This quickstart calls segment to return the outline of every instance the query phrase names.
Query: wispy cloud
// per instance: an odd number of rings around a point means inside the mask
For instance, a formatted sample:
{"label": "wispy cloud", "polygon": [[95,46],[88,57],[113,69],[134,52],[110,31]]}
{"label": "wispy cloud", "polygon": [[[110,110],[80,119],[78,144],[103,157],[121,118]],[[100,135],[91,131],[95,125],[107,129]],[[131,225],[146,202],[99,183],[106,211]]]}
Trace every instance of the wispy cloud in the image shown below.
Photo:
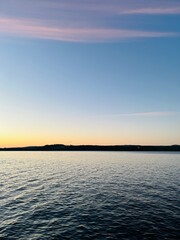
{"label": "wispy cloud", "polygon": [[117,115],[117,116],[132,117],[130,116],[134,117],[132,116],[143,117],[151,117],[164,116],[168,116],[173,115],[176,113],[174,112],[139,112],[137,113],[120,114]]}
{"label": "wispy cloud", "polygon": [[25,37],[44,39],[49,39],[62,41],[81,42],[98,42],[111,41],[115,41],[123,39],[136,38],[144,38],[161,37],[174,36],[178,34],[170,32],[157,32],[143,31],[123,29],[101,28],[97,27],[91,28],[92,27],[85,28],[81,27],[81,28],[76,27],[70,28],[63,26],[59,26],[53,27],[55,26],[45,23],[40,20],[13,19],[11,18],[0,18],[0,32],[9,35]]}
{"label": "wispy cloud", "polygon": [[143,30],[138,28],[138,22],[134,21],[132,22],[131,15],[157,15],[180,14],[180,2],[176,0],[164,0],[162,5],[162,0],[153,0],[149,1],[145,0],[77,0],[30,0],[2,0],[0,4],[0,34],[4,34],[12,36],[18,36],[45,39],[50,39],[63,41],[92,42],[117,41],[122,39],[137,38],[163,37],[176,36],[179,34],[166,31],[154,30],[150,31],[143,27]]}
{"label": "wispy cloud", "polygon": [[[103,115],[103,117],[115,118],[124,117],[163,117],[170,116],[178,114],[177,112],[137,112],[135,113],[125,113],[115,114]],[[102,117],[101,115],[100,117]]]}
{"label": "wispy cloud", "polygon": [[23,13],[30,15],[34,15],[38,14],[38,15],[42,16],[47,13],[51,15],[51,13],[56,14],[56,13],[62,15],[64,10],[66,15],[76,13],[78,12],[85,17],[88,12],[98,12],[99,15],[106,14],[126,14],[124,13],[131,14],[180,14],[180,4],[179,0],[149,0],[151,1],[143,0],[59,0],[30,0],[32,1],[26,0],[2,0],[1,7],[1,12],[5,14],[10,13],[17,13],[23,15]]}
{"label": "wispy cloud", "polygon": [[155,8],[146,8],[132,9],[124,11],[123,14],[136,14],[153,15],[167,15],[176,14],[180,14],[180,7],[170,8],[165,7],[165,8],[163,7],[159,8],[161,7],[157,7]]}
{"label": "wispy cloud", "polygon": [[147,1],[145,0],[125,0],[127,1],[121,0],[103,0],[103,2],[100,0],[71,0],[69,1],[58,1],[60,2],[54,1],[50,2],[44,1],[43,6],[41,1],[41,6],[48,8],[55,8],[61,10],[71,11],[86,12],[98,12],[102,14],[104,13],[106,14],[108,13],[115,14],[180,14],[180,3],[177,3],[177,1],[169,0],[164,1],[162,5],[162,1],[156,0],[152,0],[147,3]]}

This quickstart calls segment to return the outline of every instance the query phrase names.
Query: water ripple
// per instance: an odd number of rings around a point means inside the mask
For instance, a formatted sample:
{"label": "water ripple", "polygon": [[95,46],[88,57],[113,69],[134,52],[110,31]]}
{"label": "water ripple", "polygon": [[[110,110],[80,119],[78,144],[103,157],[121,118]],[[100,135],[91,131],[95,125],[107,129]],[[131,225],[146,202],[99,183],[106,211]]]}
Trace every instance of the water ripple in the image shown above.
{"label": "water ripple", "polygon": [[134,240],[167,239],[167,240],[178,239],[179,235],[180,215],[180,201],[179,197],[180,191],[180,178],[179,174],[180,166],[180,154],[127,153],[81,152],[63,152],[11,153],[0,153],[0,162],[1,166],[0,175],[0,239],[15,240],[13,239],[28,240],[71,239],[75,240],[86,239],[130,239]]}

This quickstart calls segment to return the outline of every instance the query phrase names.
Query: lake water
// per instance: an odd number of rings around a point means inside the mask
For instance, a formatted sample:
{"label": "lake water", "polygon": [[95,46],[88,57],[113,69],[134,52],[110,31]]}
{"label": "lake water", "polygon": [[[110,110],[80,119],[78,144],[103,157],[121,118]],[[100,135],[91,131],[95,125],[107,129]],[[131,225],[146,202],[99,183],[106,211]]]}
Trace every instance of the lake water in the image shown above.
{"label": "lake water", "polygon": [[78,240],[83,239],[130,239],[134,240],[155,239],[177,239],[180,235],[179,229],[180,221],[180,153],[174,153],[101,152],[0,152],[0,239],[36,240],[67,239]]}

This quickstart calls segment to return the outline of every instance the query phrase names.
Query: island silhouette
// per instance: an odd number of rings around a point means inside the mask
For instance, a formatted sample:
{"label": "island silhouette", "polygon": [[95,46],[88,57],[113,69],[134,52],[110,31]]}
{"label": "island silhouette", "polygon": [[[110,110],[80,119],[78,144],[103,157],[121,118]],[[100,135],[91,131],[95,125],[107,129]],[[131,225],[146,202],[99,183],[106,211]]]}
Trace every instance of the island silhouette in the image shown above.
{"label": "island silhouette", "polygon": [[175,151],[175,152],[180,151],[180,145],[174,145],[166,146],[162,145],[158,146],[144,145],[73,145],[55,144],[51,144],[53,145],[35,146],[18,147],[0,148],[0,151],[172,151],[170,152]]}

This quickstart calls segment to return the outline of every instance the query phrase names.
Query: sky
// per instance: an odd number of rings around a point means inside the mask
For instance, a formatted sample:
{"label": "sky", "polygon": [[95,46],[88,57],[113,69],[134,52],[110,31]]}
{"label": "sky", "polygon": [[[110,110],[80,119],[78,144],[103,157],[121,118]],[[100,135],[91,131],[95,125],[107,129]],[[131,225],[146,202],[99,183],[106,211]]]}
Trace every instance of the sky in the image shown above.
{"label": "sky", "polygon": [[36,145],[53,144],[88,144],[111,145],[131,144],[154,145],[163,145],[180,144],[180,0],[174,0],[38,0],[0,0],[0,147]]}

